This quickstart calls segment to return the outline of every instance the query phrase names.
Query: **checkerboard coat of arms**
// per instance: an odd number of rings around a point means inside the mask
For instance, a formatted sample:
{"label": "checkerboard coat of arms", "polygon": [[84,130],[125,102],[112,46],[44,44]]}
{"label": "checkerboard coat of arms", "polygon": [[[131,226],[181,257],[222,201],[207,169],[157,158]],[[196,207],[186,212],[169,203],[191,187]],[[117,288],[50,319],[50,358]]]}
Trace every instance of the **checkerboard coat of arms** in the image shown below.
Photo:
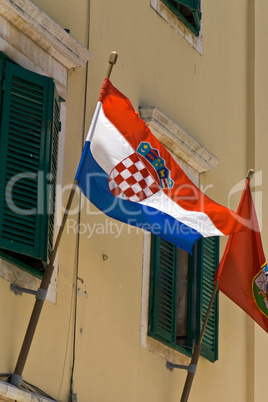
{"label": "checkerboard coat of arms", "polygon": [[114,167],[110,174],[108,184],[112,194],[117,197],[134,202],[138,202],[143,200],[158,192],[163,188],[173,188],[173,180],[169,177],[170,175],[169,169],[165,165],[165,161],[159,154],[158,150],[151,147],[150,143],[146,142],[142,142],[139,146],[137,150]]}

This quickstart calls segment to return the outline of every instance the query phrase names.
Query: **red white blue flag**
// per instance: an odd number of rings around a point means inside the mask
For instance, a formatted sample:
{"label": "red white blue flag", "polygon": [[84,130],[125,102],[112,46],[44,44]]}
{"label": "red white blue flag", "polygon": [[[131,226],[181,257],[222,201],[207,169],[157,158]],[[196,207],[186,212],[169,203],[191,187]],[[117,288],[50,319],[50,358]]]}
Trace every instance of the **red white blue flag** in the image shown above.
{"label": "red white blue flag", "polygon": [[193,184],[167,150],[152,134],[144,121],[140,119],[129,100],[113,86],[109,80],[105,79],[102,91],[85,145],[76,177],[78,185],[86,196],[97,208],[110,217],[126,223],[149,231],[165,239],[190,252],[194,243],[200,237],[228,235],[233,232],[241,230],[242,226],[234,212],[216,203],[206,196]]}

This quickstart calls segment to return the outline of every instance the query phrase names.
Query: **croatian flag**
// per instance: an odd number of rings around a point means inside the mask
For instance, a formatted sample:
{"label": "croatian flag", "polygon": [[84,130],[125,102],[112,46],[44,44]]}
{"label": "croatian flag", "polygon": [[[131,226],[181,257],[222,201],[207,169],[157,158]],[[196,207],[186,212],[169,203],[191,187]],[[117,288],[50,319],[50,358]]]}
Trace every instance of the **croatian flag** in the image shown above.
{"label": "croatian flag", "polygon": [[106,77],[84,148],[76,176],[78,185],[87,198],[101,211],[112,218],[149,231],[173,243],[186,251],[191,252],[193,245],[198,238],[203,237],[227,235],[242,229],[241,221],[235,213],[211,200],[198,189],[190,180],[165,148],[152,134],[144,121],[140,119],[129,100],[112,85]]}

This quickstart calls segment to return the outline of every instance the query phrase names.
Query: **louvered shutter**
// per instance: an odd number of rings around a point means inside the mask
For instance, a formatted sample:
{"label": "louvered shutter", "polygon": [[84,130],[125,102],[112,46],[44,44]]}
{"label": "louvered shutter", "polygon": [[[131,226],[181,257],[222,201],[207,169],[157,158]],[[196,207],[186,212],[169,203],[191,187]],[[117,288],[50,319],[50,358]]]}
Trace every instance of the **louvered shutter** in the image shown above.
{"label": "louvered shutter", "polygon": [[149,332],[151,336],[159,338],[167,343],[176,343],[176,284],[177,248],[172,244],[156,236],[152,236],[152,243],[151,278],[151,300]]}
{"label": "louvered shutter", "polygon": [[52,118],[52,138],[50,142],[50,147],[47,147],[47,158],[50,162],[48,166],[50,170],[50,182],[48,194],[48,207],[47,211],[48,227],[48,240],[43,243],[45,248],[44,253],[47,254],[47,260],[49,261],[53,251],[54,228],[55,214],[56,192],[57,171],[58,149],[59,138],[60,120],[60,99],[54,86],[54,95],[53,104],[49,113]]}
{"label": "louvered shutter", "polygon": [[200,0],[174,0],[178,3],[192,9],[196,9],[198,5],[199,1]]}
{"label": "louvered shutter", "polygon": [[[200,330],[205,319],[205,318],[208,307],[214,288],[214,278],[219,262],[219,237],[210,237],[208,238],[204,238],[200,240],[199,249],[199,268],[201,275],[200,282],[201,286],[200,314]],[[218,295],[217,295],[212,308],[202,343],[201,354],[204,357],[213,362],[218,359]]]}
{"label": "louvered shutter", "polygon": [[[171,10],[176,16],[180,19],[197,35],[199,34],[200,28],[201,13],[200,0],[162,0]],[[177,5],[182,5],[180,6],[186,7],[186,9],[182,11],[183,10],[179,11]]]}
{"label": "louvered shutter", "polygon": [[53,217],[54,210],[55,194],[53,187],[55,182],[59,120],[59,99],[55,91],[54,83],[52,79],[29,71],[2,58],[2,79],[2,86],[3,92],[1,114],[0,159],[1,174],[0,179],[0,248],[32,257],[46,262],[52,247]]}

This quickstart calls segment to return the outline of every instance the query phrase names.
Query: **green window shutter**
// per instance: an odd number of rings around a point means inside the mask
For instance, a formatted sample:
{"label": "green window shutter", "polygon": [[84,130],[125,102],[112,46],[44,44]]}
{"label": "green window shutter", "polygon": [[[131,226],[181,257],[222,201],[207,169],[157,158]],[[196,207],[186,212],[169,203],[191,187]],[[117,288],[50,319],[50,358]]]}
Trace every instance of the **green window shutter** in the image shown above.
{"label": "green window shutter", "polygon": [[196,9],[198,5],[199,1],[200,0],[174,0],[178,3],[187,7],[191,9]]}
{"label": "green window shutter", "polygon": [[[50,173],[48,176],[49,182],[49,186],[47,198],[48,200],[47,214],[44,218],[48,219],[47,228],[47,239],[44,243],[44,255],[47,255],[47,261],[49,261],[53,251],[54,226],[56,195],[57,167],[58,152],[58,148],[60,125],[60,98],[54,86],[54,90],[53,103],[49,103],[49,116],[48,121],[51,122],[51,131],[52,137],[48,144],[47,151],[46,160],[49,161],[47,168]],[[46,225],[46,222],[43,223]]]}
{"label": "green window shutter", "polygon": [[150,302],[149,335],[160,339],[166,343],[176,343],[176,281],[177,249],[174,245],[156,236],[152,236],[152,243],[151,278],[150,295],[151,299]]}
{"label": "green window shutter", "polygon": [[201,13],[200,0],[162,0],[173,13],[190,29],[198,36],[200,29]]}
{"label": "green window shutter", "polygon": [[[214,278],[219,262],[219,237],[210,237],[208,238],[204,238],[200,240],[198,254],[199,252],[199,267],[201,275],[200,278],[200,287],[201,291],[200,298],[200,319],[199,334],[205,318],[208,307],[214,288]],[[201,354],[204,357],[213,362],[218,359],[218,293],[213,305],[203,339],[202,343]]]}
{"label": "green window shutter", "polygon": [[[190,355],[190,351],[199,338],[202,326],[204,321],[214,288],[214,277],[219,261],[219,237],[202,238],[195,244],[192,255],[189,255],[188,266],[188,287],[187,302],[187,334],[186,345],[176,339],[178,325],[183,325],[183,322],[177,322],[178,316],[178,308],[177,304],[178,296],[178,271],[179,267],[178,260],[180,249],[168,242],[156,236],[152,236],[151,247],[151,266],[150,289],[149,324],[149,335],[173,348],[181,351],[187,355]],[[201,355],[207,359],[213,362],[218,359],[218,295],[217,295],[212,308],[202,342]]]}
{"label": "green window shutter", "polygon": [[0,54],[1,64],[2,101],[1,108],[0,157],[1,174],[0,181],[0,252],[17,253],[42,261],[47,261],[49,252],[51,254],[54,213],[57,151],[59,120],[59,99],[56,93],[54,83],[52,79],[29,71],[15,64],[8,61]]}
{"label": "green window shutter", "polygon": [[198,258],[198,249],[199,241],[194,244],[192,254],[189,254],[188,267],[188,289],[187,312],[187,346],[192,349],[197,340],[199,328],[197,328],[197,322],[200,315],[199,304],[198,302],[200,299],[200,270]]}

